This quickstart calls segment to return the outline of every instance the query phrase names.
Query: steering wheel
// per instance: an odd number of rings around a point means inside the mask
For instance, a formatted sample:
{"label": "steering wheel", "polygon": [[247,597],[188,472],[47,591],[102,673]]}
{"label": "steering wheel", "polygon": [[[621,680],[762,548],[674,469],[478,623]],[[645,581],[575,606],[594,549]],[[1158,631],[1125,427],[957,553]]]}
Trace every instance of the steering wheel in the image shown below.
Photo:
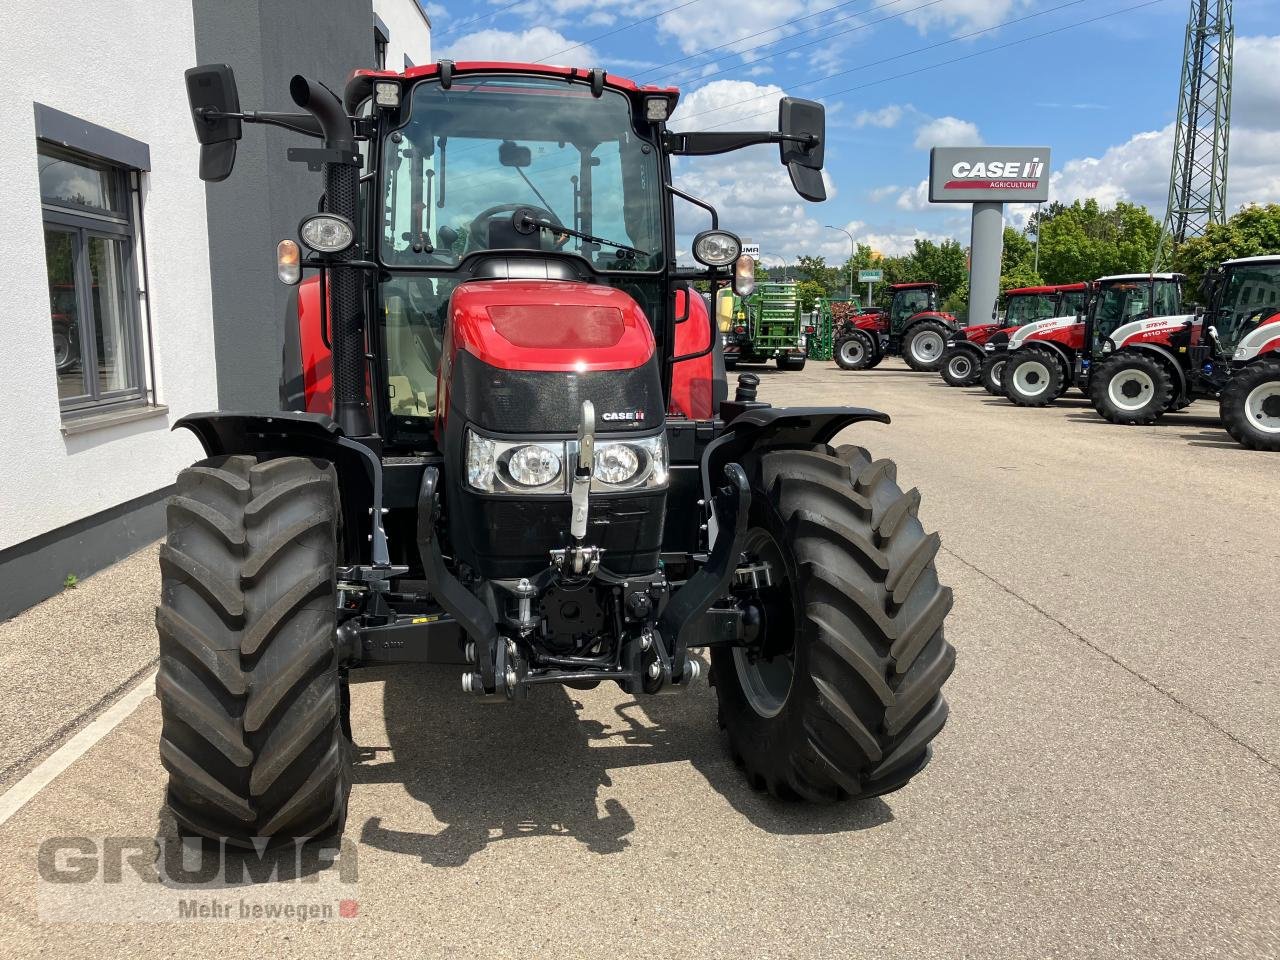
{"label": "steering wheel", "polygon": [[525,203],[508,203],[495,205],[482,211],[472,220],[468,230],[464,254],[477,250],[489,250],[487,235],[481,232],[482,228],[487,232],[488,223],[500,213],[514,213],[518,210],[527,210],[543,219],[550,221],[555,226],[564,226],[558,217],[550,210]]}

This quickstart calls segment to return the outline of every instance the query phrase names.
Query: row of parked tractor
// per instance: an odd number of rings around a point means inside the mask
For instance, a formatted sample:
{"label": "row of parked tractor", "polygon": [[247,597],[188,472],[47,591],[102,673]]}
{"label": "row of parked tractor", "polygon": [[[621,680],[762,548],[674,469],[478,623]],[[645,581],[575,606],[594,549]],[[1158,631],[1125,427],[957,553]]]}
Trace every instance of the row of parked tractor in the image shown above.
{"label": "row of parked tractor", "polygon": [[1053,404],[1074,387],[1086,396],[1100,415],[1118,425],[1145,425],[1202,399],[1218,401],[1224,427],[1240,444],[1255,449],[1280,451],[1280,254],[1229,260],[1204,275],[1195,307],[1184,302],[1184,275],[1172,273],[1118,275],[1061,285],[1006,290],[990,322],[965,326],[939,308],[937,284],[915,283],[893,285],[889,309],[862,309],[840,322],[834,332],[833,359],[844,370],[869,370],[889,355],[900,355],[913,370],[937,371],[949,385],[960,387],[980,385],[1024,408]]}

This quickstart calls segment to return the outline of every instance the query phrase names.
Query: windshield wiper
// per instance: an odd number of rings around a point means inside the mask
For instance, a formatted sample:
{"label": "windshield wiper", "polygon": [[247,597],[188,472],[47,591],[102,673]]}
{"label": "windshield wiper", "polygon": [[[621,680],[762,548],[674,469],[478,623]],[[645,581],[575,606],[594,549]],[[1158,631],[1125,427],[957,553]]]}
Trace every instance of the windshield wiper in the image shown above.
{"label": "windshield wiper", "polygon": [[514,168],[531,190],[541,202],[544,208],[550,212],[558,219],[560,219],[558,214],[530,179],[519,166]]}
{"label": "windshield wiper", "polygon": [[524,235],[530,235],[539,230],[545,230],[555,234],[566,234],[592,243],[596,243],[631,252],[644,257],[651,256],[649,252],[627,245],[579,231],[537,216],[529,208],[519,208],[512,214],[512,225],[517,232]]}

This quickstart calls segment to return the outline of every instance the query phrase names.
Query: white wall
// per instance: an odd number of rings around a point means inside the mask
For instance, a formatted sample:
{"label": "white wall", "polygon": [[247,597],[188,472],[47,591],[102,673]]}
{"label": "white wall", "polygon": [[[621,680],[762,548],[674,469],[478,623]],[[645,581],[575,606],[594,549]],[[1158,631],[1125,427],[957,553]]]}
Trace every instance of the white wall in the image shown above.
{"label": "white wall", "polygon": [[406,54],[415,65],[423,65],[431,62],[430,22],[416,0],[373,0],[373,11],[386,25],[390,32],[386,63],[387,69],[401,72],[404,68],[404,59]]}
{"label": "white wall", "polygon": [[[203,454],[188,431],[169,432],[170,424],[184,413],[217,408],[204,188],[197,175],[198,151],[185,97],[183,70],[196,63],[191,8],[183,2],[155,3],[132,0],[11,0],[4,9],[8,29],[0,31],[0,150],[6,161],[0,196],[5,247],[0,270],[0,549],[171,484],[177,471]],[[55,375],[37,165],[34,100],[148,144],[152,169],[143,181],[152,324],[159,401],[169,406],[169,414],[69,437],[63,436]]]}

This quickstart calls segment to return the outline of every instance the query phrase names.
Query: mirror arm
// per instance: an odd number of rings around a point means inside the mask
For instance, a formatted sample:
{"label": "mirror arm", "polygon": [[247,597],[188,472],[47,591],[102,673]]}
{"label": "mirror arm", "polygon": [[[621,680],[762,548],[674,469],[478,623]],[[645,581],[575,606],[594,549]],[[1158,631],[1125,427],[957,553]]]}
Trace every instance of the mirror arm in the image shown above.
{"label": "mirror arm", "polygon": [[664,148],[671,154],[704,156],[725,153],[753,145],[790,142],[802,144],[807,150],[817,146],[819,139],[811,134],[796,135],[772,131],[743,131],[675,133],[667,131],[664,135]]}
{"label": "mirror arm", "polygon": [[235,119],[244,122],[278,126],[305,135],[319,139],[324,136],[319,124],[312,115],[258,111],[246,113],[223,112],[211,107],[201,107],[193,111],[197,119],[207,122],[228,119]]}

